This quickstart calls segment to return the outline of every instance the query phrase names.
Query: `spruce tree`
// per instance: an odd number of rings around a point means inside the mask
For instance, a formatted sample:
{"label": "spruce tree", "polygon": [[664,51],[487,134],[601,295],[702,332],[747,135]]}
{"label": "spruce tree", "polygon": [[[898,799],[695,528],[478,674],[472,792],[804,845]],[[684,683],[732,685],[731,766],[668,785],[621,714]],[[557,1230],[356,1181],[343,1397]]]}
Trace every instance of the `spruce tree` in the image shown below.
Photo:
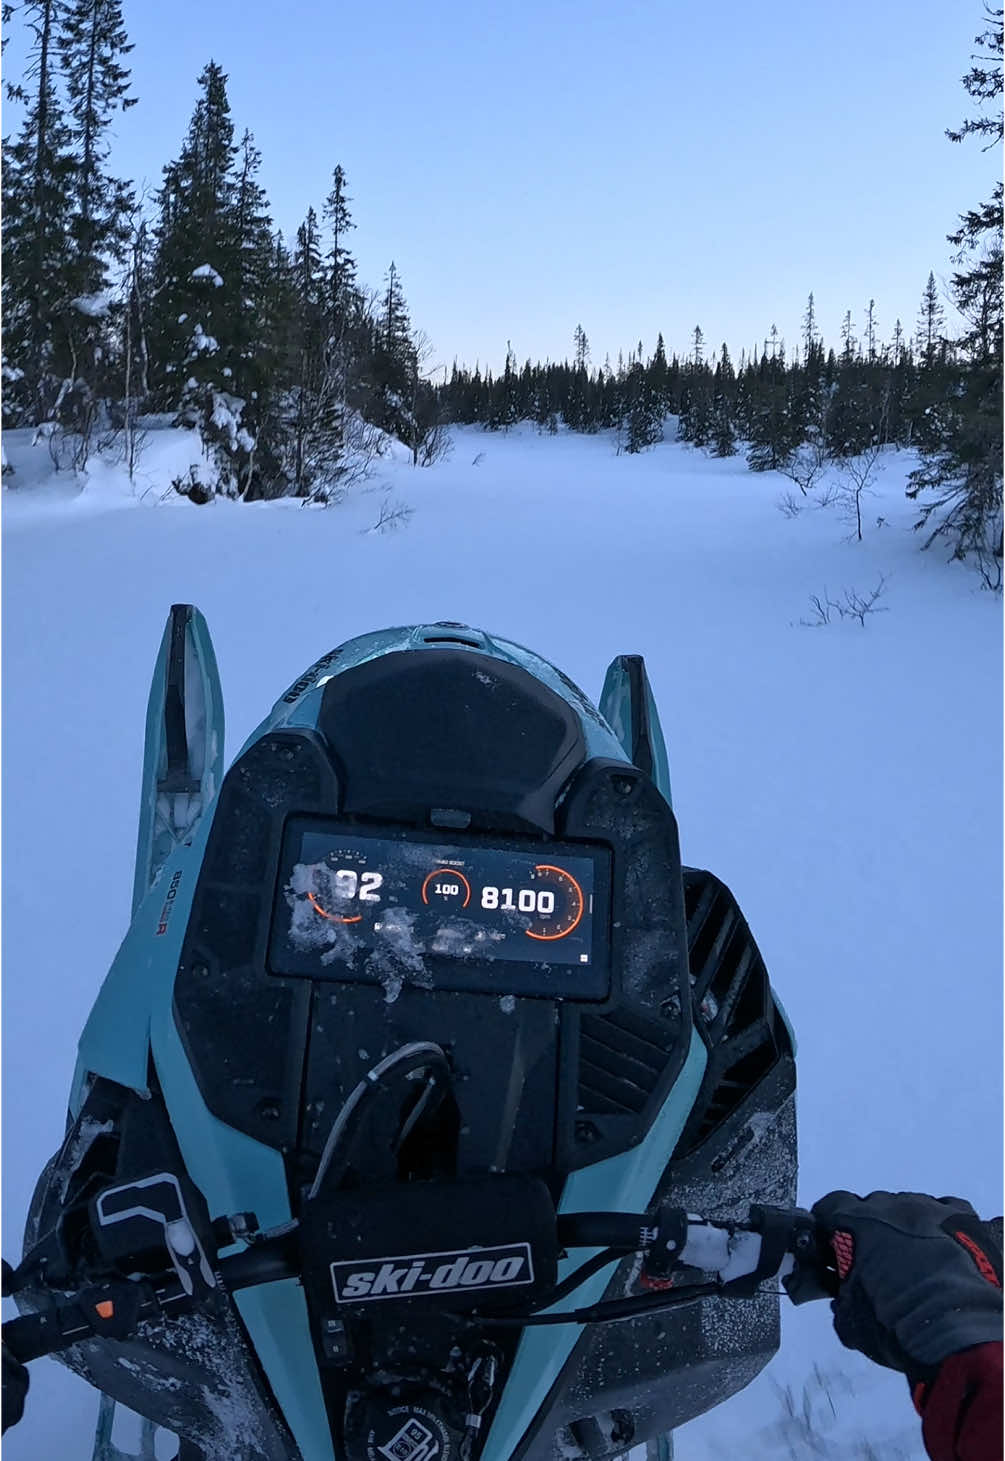
{"label": "spruce tree", "polygon": [[666,355],[663,335],[659,332],[655,351],[648,367],[648,384],[655,407],[662,419],[670,411],[669,368]]}
{"label": "spruce tree", "polygon": [[27,111],[17,138],[3,143],[3,230],[2,249],[4,357],[4,420],[8,425],[35,424],[57,418],[73,380],[71,243],[77,160],[72,149],[72,137],[56,86],[57,27],[60,11],[57,0],[28,0],[24,16],[33,39],[25,80],[32,85],[13,90],[26,104]]}
{"label": "spruce tree", "polygon": [[335,334],[343,327],[350,313],[350,297],[356,282],[356,262],[347,245],[348,234],[355,227],[349,208],[350,199],[346,191],[346,173],[340,164],[334,168],[332,186],[325,203],[324,216],[331,235],[331,242],[327,255],[327,285],[331,317]]}
{"label": "spruce tree", "polygon": [[589,364],[590,352],[588,340],[582,325],[578,324],[574,333],[574,360],[576,368],[585,370]]}
{"label": "spruce tree", "polygon": [[807,307],[803,319],[803,355],[804,363],[808,363],[817,348],[818,340],[818,332],[815,312],[814,295],[812,290],[808,297]]}
{"label": "spruce tree", "polygon": [[397,267],[392,260],[385,280],[367,370],[366,388],[363,403],[368,419],[382,430],[404,441],[409,437],[408,401],[412,392],[415,370],[415,352],[408,312]]}
{"label": "spruce tree", "polygon": [[[211,60],[198,78],[201,91],[179,158],[164,169],[164,180],[158,195],[154,286],[149,335],[154,370],[151,382],[159,409],[176,411],[178,422],[200,430],[216,461],[217,481],[198,484],[198,495],[218,491],[235,497],[250,489],[257,438],[241,418],[255,389],[256,375],[248,322],[260,305],[248,272],[260,270],[259,252],[266,229],[255,174],[258,158],[248,136],[241,150],[235,145],[224,71]],[[256,259],[251,264],[241,259],[245,236]],[[239,150],[243,156],[240,171],[236,165]],[[245,285],[252,286],[252,294],[241,293]]]}
{"label": "spruce tree", "polygon": [[735,385],[735,376],[727,345],[723,342],[721,358],[716,366],[713,391],[712,425],[711,430],[714,455],[721,458],[736,455],[736,437],[732,414]]}
{"label": "spruce tree", "polygon": [[287,268],[292,294],[287,358],[283,445],[287,472],[294,495],[328,502],[337,494],[344,469],[344,397],[331,352],[331,305],[329,280],[322,260],[320,228],[312,207],[297,232],[295,249]]}
{"label": "spruce tree", "polygon": [[122,20],[120,0],[72,0],[62,15],[58,44],[68,99],[70,138],[77,162],[73,180],[74,207],[70,244],[71,256],[67,285],[71,306],[67,319],[75,365],[75,381],[70,395],[72,427],[84,436],[83,455],[92,422],[103,409],[100,398],[119,388],[109,375],[113,348],[109,330],[110,305],[109,266],[123,263],[129,238],[133,193],[129,184],[107,173],[108,129],[115,113],[127,111],[137,100],[129,96],[129,70],[121,63],[131,50]]}
{"label": "spruce tree", "polygon": [[73,229],[78,280],[83,292],[94,293],[106,287],[108,263],[122,261],[129,235],[129,217],[133,202],[132,185],[108,175],[106,169],[109,147],[106,133],[115,113],[135,106],[138,98],[129,97],[130,71],[121,62],[134,48],[127,41],[119,0],[72,0],[62,22],[59,47],[72,120],[71,135],[79,160],[74,180],[76,210]]}
{"label": "spruce tree", "polygon": [[640,359],[636,359],[629,370],[626,383],[624,421],[625,451],[634,454],[661,441],[663,437],[662,416],[650,385],[646,370]]}
{"label": "spruce tree", "polygon": [[784,360],[784,350],[779,353],[776,339],[774,356],[765,350],[757,367],[747,435],[749,443],[747,462],[753,471],[777,470],[786,464],[802,440],[802,433],[798,421],[794,423]]}
{"label": "spruce tree", "polygon": [[944,338],[944,313],[939,297],[934,274],[930,272],[922,297],[915,337],[920,365],[922,369],[932,369],[937,363]]}
{"label": "spruce tree", "polygon": [[[990,199],[960,217],[960,227],[948,237],[958,250],[952,284],[953,299],[968,327],[958,344],[959,357],[952,368],[944,395],[930,414],[934,436],[919,468],[911,474],[908,495],[915,500],[925,494],[917,527],[926,531],[925,547],[943,538],[956,559],[974,558],[987,586],[1002,587],[1002,355],[1003,333],[1002,294],[1002,183],[997,182]],[[946,135],[956,143],[972,136],[989,139],[988,147],[1002,141],[1002,9],[989,11],[990,26],[976,39],[981,52],[962,82],[973,101],[994,104],[991,111],[969,119]]]}
{"label": "spruce tree", "polygon": [[236,472],[240,491],[249,500],[278,493],[284,487],[272,420],[273,396],[280,356],[280,341],[284,325],[274,291],[274,248],[268,200],[257,178],[262,157],[249,130],[244,132],[237,155],[231,247],[237,308],[229,334],[229,344],[234,356],[226,406],[235,418],[237,435],[233,438],[229,431],[219,442]]}

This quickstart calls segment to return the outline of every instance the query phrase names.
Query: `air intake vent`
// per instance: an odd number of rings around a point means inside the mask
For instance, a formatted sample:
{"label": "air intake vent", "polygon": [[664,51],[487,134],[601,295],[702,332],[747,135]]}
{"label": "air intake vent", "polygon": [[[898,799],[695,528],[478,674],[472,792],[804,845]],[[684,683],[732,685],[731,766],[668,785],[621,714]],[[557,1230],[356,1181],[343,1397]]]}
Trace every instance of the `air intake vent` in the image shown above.
{"label": "air intake vent", "polygon": [[618,1010],[605,1015],[582,1015],[580,1022],[580,1048],[578,1106],[581,1113],[613,1115],[639,1115],[660,1081],[668,1061],[676,1030],[675,1025],[624,1010]]}

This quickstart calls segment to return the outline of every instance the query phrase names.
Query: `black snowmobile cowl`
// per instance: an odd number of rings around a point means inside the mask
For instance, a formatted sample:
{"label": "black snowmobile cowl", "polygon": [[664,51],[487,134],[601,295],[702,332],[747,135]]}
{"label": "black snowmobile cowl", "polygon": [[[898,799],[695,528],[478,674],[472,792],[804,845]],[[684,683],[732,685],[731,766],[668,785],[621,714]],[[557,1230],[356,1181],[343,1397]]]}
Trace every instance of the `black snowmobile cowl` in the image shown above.
{"label": "black snowmobile cowl", "polygon": [[[173,612],[151,691],[134,921],[82,1037],[66,1143],[38,1183],[26,1246],[52,1233],[70,1290],[95,1280],[120,1282],[125,1261],[148,1263],[158,1235],[132,1211],[132,1192],[150,1180],[166,1215],[181,1204],[195,1244],[183,1262],[184,1229],[176,1228],[172,1283],[192,1282],[185,1311],[114,1342],[105,1331],[64,1351],[66,1361],[105,1392],[185,1438],[203,1461],[229,1452],[222,1414],[242,1415],[241,1461],[537,1461],[608,1456],[666,1433],[750,1380],[778,1346],[778,1295],[760,1291],[717,1328],[711,1291],[651,1318],[631,1244],[598,1253],[578,1273],[556,1238],[568,1213],[644,1213],[669,1200],[726,1216],[756,1203],[791,1207],[795,1180],[792,1043],[755,943],[729,891],[708,873],[682,867],[661,729],[642,659],[626,655],[611,666],[598,710],[560,671],[524,648],[454,623],[380,631],[326,652],[290,686],[223,776],[221,699],[207,630],[196,609]],[[573,1290],[580,1314],[621,1304],[619,1324],[555,1325],[536,1310]],[[232,1283],[209,1285],[192,1253],[216,1254],[226,1244]],[[92,1241],[96,1194],[119,1193]]]}

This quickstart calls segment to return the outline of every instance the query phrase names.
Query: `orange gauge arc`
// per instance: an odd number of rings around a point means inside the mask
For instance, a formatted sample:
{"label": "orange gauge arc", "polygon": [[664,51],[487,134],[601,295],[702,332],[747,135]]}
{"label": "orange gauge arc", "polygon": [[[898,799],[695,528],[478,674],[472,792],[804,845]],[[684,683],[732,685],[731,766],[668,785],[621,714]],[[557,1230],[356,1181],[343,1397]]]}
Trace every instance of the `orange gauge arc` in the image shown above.
{"label": "orange gauge arc", "polygon": [[465,890],[465,897],[461,908],[467,908],[471,898],[471,885],[464,874],[453,868],[438,868],[429,873],[423,883],[421,893],[423,904],[429,905],[427,890],[430,883],[435,877],[449,877],[463,883]]}
{"label": "orange gauge arc", "polygon": [[308,892],[307,897],[313,907],[318,914],[327,920],[343,924],[351,924],[357,922],[362,921],[362,915],[358,915],[351,917],[344,917],[332,914],[326,911],[319,903],[312,892]]}
{"label": "orange gauge arc", "polygon": [[566,869],[552,865],[536,865],[533,871],[557,873],[571,884],[578,898],[578,909],[575,917],[569,926],[556,933],[550,934],[540,934],[525,930],[526,936],[541,941],[553,941],[566,937],[577,927],[583,916],[585,909],[585,899],[582,888],[574,877]]}

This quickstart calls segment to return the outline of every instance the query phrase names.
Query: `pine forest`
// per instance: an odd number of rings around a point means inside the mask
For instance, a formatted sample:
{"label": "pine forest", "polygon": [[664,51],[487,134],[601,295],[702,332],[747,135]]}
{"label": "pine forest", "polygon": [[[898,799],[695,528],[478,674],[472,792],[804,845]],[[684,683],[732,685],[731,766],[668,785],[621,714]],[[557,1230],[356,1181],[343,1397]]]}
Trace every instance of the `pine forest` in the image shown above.
{"label": "pine forest", "polygon": [[[752,471],[781,471],[803,495],[815,492],[827,464],[855,463],[860,475],[884,448],[912,448],[919,456],[907,489],[918,508],[919,541],[976,564],[986,584],[1000,588],[1002,557],[1002,185],[946,227],[952,269],[947,300],[931,274],[920,281],[917,318],[885,322],[880,299],[849,306],[837,342],[823,339],[809,294],[799,340],[784,340],[769,322],[764,339],[739,351],[694,327],[690,339],[668,346],[653,320],[653,343],[636,342],[615,360],[594,360],[584,325],[570,329],[570,357],[559,362],[519,361],[509,346],[501,373],[461,363],[430,376],[427,338],[410,318],[403,271],[391,260],[379,285],[360,279],[354,257],[351,181],[333,157],[327,196],[312,201],[293,237],[276,228],[259,176],[262,159],[252,132],[231,114],[225,69],[210,59],[197,79],[191,121],[153,196],[140,198],[133,181],[113,175],[110,135],[115,116],[142,101],[131,90],[128,37],[119,0],[27,0],[3,10],[7,26],[16,15],[32,42],[22,77],[6,85],[17,127],[3,142],[3,424],[37,429],[60,468],[80,469],[94,452],[116,451],[131,466],[147,419],[157,415],[201,434],[207,467],[172,485],[197,504],[219,495],[250,501],[287,496],[325,504],[339,501],[393,437],[408,447],[416,466],[430,465],[449,449],[449,427],[457,422],[497,431],[530,421],[541,431],[611,432],[619,451],[638,453],[671,435],[717,457],[743,455]],[[987,11],[973,67],[963,79],[970,114],[946,135],[950,143],[994,147],[1002,141],[1002,9]],[[947,305],[963,325],[947,326]]]}

